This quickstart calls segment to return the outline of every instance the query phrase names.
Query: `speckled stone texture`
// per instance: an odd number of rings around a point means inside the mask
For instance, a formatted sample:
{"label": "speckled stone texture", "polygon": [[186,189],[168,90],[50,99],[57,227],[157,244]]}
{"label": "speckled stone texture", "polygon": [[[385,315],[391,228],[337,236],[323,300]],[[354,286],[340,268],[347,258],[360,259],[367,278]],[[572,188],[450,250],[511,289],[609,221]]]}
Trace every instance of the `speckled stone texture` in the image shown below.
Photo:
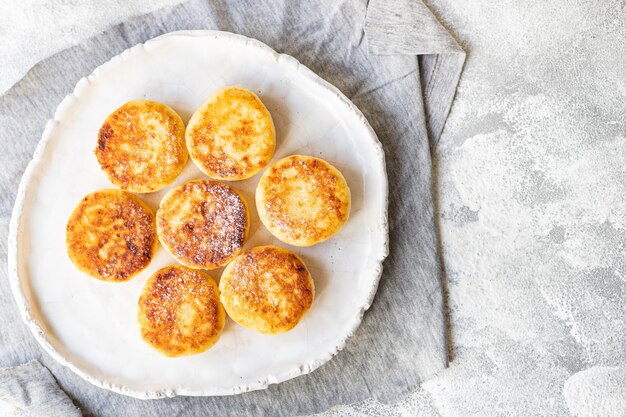
{"label": "speckled stone texture", "polygon": [[436,154],[441,237],[446,271],[451,323],[452,365],[396,407],[385,407],[371,403],[331,411],[324,416],[613,416],[626,416],[626,52],[626,2],[618,0],[590,1],[460,1],[436,0],[429,5],[464,44],[468,57],[454,104]]}

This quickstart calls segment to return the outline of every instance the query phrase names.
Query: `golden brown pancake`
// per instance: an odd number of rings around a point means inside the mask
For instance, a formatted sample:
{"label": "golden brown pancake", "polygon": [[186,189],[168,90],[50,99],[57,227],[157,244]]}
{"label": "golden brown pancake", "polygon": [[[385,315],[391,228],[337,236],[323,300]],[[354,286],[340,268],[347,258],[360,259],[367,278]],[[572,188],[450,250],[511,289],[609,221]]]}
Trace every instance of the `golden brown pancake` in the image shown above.
{"label": "golden brown pancake", "polygon": [[127,192],[116,190],[101,190],[85,196],[72,213],[66,226],[66,244],[69,257],[78,269],[96,278],[106,281],[127,281],[150,264],[156,249],[157,239],[154,213],[138,198]]}
{"label": "golden brown pancake", "polygon": [[349,217],[351,197],[350,191],[342,174],[334,167],[324,160],[309,156],[293,155],[275,162],[262,176],[256,190],[256,205],[261,221],[274,236],[285,243],[297,246],[311,246],[330,238],[341,229]]}
{"label": "golden brown pancake", "polygon": [[261,246],[249,250],[238,256],[225,268],[220,281],[221,300],[229,316],[236,322],[245,327],[263,334],[273,335],[288,331],[295,327],[312,305],[314,294],[314,283],[303,261],[295,254],[285,249],[274,246]]}
{"label": "golden brown pancake", "polygon": [[214,269],[224,265],[239,253],[248,235],[249,223],[248,209],[245,200],[237,191],[223,183],[211,180],[194,180],[185,183],[169,191],[162,199],[157,215],[157,230],[159,238],[164,247],[182,264],[192,268],[203,269]]}
{"label": "golden brown pancake", "polygon": [[185,126],[179,115],[171,108],[163,104],[146,100],[133,100],[123,105],[108,116],[99,131],[97,145],[94,152],[102,169],[113,184],[124,190],[140,193],[147,193],[159,190],[171,183],[183,169],[188,157],[184,136]]}
{"label": "golden brown pancake", "polygon": [[220,294],[216,283],[207,273],[182,266],[169,266],[159,270],[147,281],[140,297],[138,320],[142,338],[154,348],[164,355],[172,357],[201,353],[216,344],[224,328],[225,318],[224,310],[219,300]]}
{"label": "golden brown pancake", "polygon": [[199,169],[211,178],[230,181],[246,179],[261,171],[271,160],[275,147],[275,130],[270,113],[257,96],[251,91],[237,87],[229,87],[216,91],[193,115],[188,124],[186,132],[186,141],[190,156]]}

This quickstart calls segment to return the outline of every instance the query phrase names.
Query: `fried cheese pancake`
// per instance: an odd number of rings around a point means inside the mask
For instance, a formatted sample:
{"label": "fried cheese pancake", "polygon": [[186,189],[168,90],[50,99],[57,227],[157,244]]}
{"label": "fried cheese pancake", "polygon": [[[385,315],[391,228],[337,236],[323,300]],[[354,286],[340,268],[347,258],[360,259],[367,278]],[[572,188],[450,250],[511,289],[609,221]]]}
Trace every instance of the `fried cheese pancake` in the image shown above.
{"label": "fried cheese pancake", "polygon": [[146,283],[139,300],[138,322],[143,340],[164,355],[172,357],[201,353],[215,344],[221,336],[225,322],[225,313],[220,301],[220,294],[216,283],[207,273],[177,265],[163,268],[156,272]]}
{"label": "fried cheese pancake", "polygon": [[192,116],[186,129],[186,141],[190,156],[199,169],[211,178],[230,181],[247,179],[260,171],[271,161],[275,148],[275,130],[271,115],[258,97],[251,91],[237,87],[229,87],[216,91]]}
{"label": "fried cheese pancake", "polygon": [[152,259],[157,245],[157,239],[154,214],[139,198],[127,192],[116,190],[101,190],[85,196],[72,213],[66,227],[66,243],[68,255],[77,268],[95,278],[106,281],[126,281],[148,266]]}
{"label": "fried cheese pancake", "polygon": [[210,180],[191,180],[169,191],[163,198],[157,213],[157,232],[162,245],[182,264],[195,269],[214,269],[224,265],[239,253],[248,235],[249,225],[248,207],[244,199],[236,190],[221,182]]}
{"label": "fried cheese pancake", "polygon": [[301,247],[314,245],[331,237],[341,229],[349,217],[351,198],[350,190],[341,172],[324,160],[310,156],[292,155],[276,162],[263,174],[256,189],[256,204],[259,217],[267,229],[278,239],[288,244]]}
{"label": "fried cheese pancake", "polygon": [[97,145],[94,152],[102,169],[112,183],[123,190],[140,193],[147,193],[159,190],[171,183],[181,172],[188,158],[185,142],[185,126],[179,115],[171,108],[163,104],[146,100],[133,100],[123,105],[108,116],[99,131]]}
{"label": "fried cheese pancake", "polygon": [[245,327],[263,334],[272,335],[287,332],[296,326],[311,306],[314,298],[314,283],[303,261],[295,254],[285,249],[274,246],[260,246],[247,251],[236,257],[225,269],[220,280],[221,300],[228,315],[236,322]]}

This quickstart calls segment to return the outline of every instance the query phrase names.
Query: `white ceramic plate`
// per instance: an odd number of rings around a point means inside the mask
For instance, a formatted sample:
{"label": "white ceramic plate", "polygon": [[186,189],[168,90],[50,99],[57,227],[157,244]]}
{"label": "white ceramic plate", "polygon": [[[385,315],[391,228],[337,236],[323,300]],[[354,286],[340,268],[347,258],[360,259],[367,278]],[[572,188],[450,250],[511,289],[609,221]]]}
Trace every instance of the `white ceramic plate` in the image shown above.
{"label": "white ceramic plate", "polygon": [[[170,33],[127,50],[79,81],[73,93],[63,100],[47,127],[21,182],[13,214],[9,242],[9,267],[13,292],[24,319],[41,345],[58,361],[97,386],[139,398],[153,398],[178,395],[228,395],[258,389],[313,371],[338,352],[357,328],[376,291],[387,249],[387,181],[382,148],[364,116],[343,94],[289,56],[279,54],[258,41],[225,32],[191,31]],[[137,301],[148,276],[175,261],[161,246],[149,267],[127,283],[103,283],[80,273],[66,256],[65,225],[72,210],[85,194],[112,186],[101,171],[93,152],[99,127],[107,115],[128,100],[142,98],[164,102],[179,112],[185,121],[214,90],[227,85],[239,85],[257,92],[272,114],[277,129],[277,149],[273,161],[291,154],[308,154],[327,159],[344,173],[352,192],[352,209],[349,221],[338,235],[312,248],[290,248],[303,257],[315,279],[316,297],[311,310],[293,331],[277,336],[261,336],[228,320],[220,342],[203,354],[173,359],[162,356],[142,341],[136,321]],[[250,204],[252,222],[248,248],[262,244],[285,245],[274,239],[258,220],[253,195],[260,173],[248,180],[231,184],[242,191]],[[190,160],[175,184],[203,176]],[[142,196],[155,211],[164,191]],[[210,272],[218,280],[221,270]]]}

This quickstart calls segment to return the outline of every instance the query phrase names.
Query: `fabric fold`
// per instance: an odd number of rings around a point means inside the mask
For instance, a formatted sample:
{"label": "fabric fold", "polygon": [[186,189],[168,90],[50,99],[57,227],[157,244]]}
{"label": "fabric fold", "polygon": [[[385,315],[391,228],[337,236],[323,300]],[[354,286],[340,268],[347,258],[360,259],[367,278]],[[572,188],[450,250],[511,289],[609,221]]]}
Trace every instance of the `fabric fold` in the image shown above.
{"label": "fabric fold", "polygon": [[44,417],[78,417],[82,416],[80,411],[60,388],[49,371],[38,361],[34,360],[15,367],[0,369],[0,412],[3,416]]}
{"label": "fabric fold", "polygon": [[368,41],[368,46],[371,53],[383,55],[421,55],[455,53],[463,53],[463,50],[422,1],[408,0],[370,0],[368,7],[364,28]]}
{"label": "fabric fold", "polygon": [[419,57],[423,99],[429,137],[432,145],[436,145],[439,140],[453,100],[465,60],[466,54],[453,37],[442,25],[422,1],[402,0],[370,0],[364,28],[368,43],[369,51],[374,54],[385,55],[415,55]]}

